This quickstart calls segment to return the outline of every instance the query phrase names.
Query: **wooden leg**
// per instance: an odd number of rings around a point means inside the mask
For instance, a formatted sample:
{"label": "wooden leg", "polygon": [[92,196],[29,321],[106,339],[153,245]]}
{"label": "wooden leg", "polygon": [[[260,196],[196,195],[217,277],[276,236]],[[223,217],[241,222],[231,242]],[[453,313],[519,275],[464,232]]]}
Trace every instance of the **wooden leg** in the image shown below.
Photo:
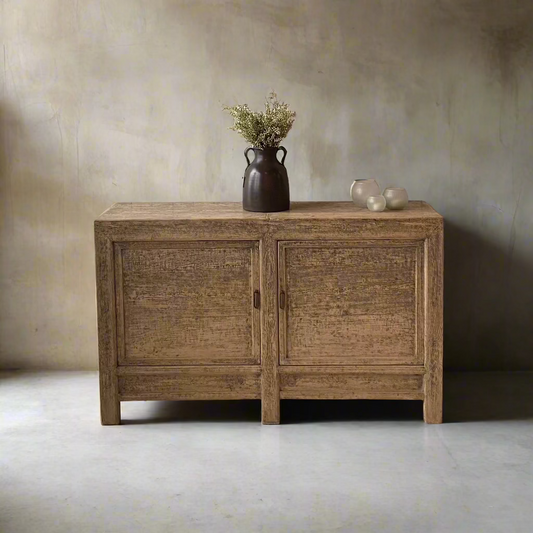
{"label": "wooden leg", "polygon": [[438,424],[442,423],[442,413],[443,409],[442,394],[442,380],[432,380],[430,374],[426,378],[425,397],[423,409],[424,415],[424,421],[429,424]]}
{"label": "wooden leg", "polygon": [[100,395],[101,421],[102,425],[119,425],[121,421],[120,410],[120,402],[118,398],[118,392],[117,379],[114,374],[110,374],[100,371]]}
{"label": "wooden leg", "polygon": [[280,410],[279,387],[274,392],[274,388],[268,384],[262,384],[262,425],[274,425],[280,423]]}
{"label": "wooden leg", "polygon": [[268,232],[261,242],[261,292],[263,296],[261,304],[262,338],[261,360],[262,370],[262,424],[280,424],[280,392],[278,366],[278,360],[277,323],[278,319],[277,294],[277,242]]}
{"label": "wooden leg", "polygon": [[120,402],[118,401],[115,402],[110,401],[106,402],[101,402],[101,425],[118,425],[121,423],[120,408]]}

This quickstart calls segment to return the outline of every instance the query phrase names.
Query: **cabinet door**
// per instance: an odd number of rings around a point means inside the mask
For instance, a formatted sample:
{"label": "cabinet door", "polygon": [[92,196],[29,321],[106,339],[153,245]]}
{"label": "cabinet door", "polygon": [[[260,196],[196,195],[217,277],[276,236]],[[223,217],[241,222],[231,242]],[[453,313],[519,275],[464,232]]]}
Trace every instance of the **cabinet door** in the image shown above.
{"label": "cabinet door", "polygon": [[174,365],[254,364],[260,364],[260,322],[258,292],[254,300],[254,292],[259,290],[259,246],[257,241],[203,241],[205,242],[115,243],[115,260],[117,319],[117,343],[119,364]]}
{"label": "cabinet door", "polygon": [[424,344],[424,287],[423,270],[424,248],[423,241],[377,241],[326,241],[287,241],[279,243],[279,315],[280,363],[288,365],[414,365],[423,364]]}

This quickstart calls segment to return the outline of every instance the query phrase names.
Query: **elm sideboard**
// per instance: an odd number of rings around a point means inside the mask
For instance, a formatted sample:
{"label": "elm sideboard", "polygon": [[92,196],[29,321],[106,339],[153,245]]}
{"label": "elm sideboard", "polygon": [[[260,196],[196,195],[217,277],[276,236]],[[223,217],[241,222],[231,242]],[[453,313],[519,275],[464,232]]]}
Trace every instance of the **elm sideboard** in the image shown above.
{"label": "elm sideboard", "polygon": [[139,400],[261,399],[263,424],[280,423],[280,399],[378,399],[423,400],[425,422],[442,422],[442,346],[443,218],[426,203],[416,201],[401,211],[370,212],[347,202],[294,202],[290,211],[278,213],[254,213],[243,211],[240,203],[118,203],[95,220],[101,419],[104,425],[119,424],[121,401]]}

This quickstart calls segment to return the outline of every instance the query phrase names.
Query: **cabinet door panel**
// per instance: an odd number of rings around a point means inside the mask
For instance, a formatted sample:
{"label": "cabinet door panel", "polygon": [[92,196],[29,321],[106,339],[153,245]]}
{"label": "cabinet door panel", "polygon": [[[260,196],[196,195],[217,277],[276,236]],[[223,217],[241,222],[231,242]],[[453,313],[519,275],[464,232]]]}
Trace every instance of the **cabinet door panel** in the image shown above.
{"label": "cabinet door panel", "polygon": [[115,266],[117,293],[117,339],[119,364],[175,365],[260,364],[260,310],[254,307],[254,291],[259,290],[259,247],[257,241],[205,241],[207,242],[115,243]]}
{"label": "cabinet door panel", "polygon": [[280,333],[280,364],[304,365],[389,364],[423,364],[424,332],[423,241],[287,241],[279,243]]}

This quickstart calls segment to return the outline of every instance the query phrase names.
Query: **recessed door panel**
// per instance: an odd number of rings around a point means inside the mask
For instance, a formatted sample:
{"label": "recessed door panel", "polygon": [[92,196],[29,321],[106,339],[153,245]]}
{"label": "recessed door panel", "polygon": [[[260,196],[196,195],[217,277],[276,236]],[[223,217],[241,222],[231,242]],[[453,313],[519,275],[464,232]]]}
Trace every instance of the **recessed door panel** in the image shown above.
{"label": "recessed door panel", "polygon": [[115,263],[117,303],[117,340],[119,364],[176,365],[254,364],[260,364],[260,312],[257,295],[254,302],[254,292],[259,290],[259,246],[257,241],[208,241],[200,242],[145,243],[115,243]]}
{"label": "recessed door panel", "polygon": [[289,365],[410,364],[423,364],[424,338],[423,323],[423,241],[285,241],[279,243],[279,301],[280,363]]}

